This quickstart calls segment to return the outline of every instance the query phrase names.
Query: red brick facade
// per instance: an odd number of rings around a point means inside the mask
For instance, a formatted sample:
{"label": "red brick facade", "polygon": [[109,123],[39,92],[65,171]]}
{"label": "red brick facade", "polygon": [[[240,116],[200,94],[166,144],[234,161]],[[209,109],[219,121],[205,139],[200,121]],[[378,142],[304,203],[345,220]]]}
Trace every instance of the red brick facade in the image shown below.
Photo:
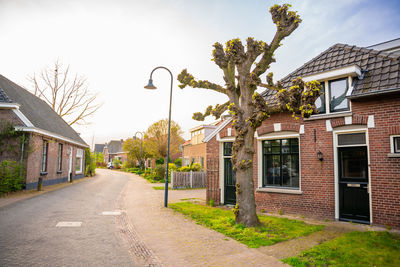
{"label": "red brick facade", "polygon": [[[191,145],[191,144],[183,146],[183,151],[184,159],[189,159],[189,164],[192,162],[201,164],[202,162],[202,157],[203,159],[203,168],[206,172],[207,168],[207,161],[206,148],[207,144],[205,143],[198,143],[200,144]],[[184,162],[181,164],[185,164]]]}
{"label": "red brick facade", "polygon": [[[288,114],[274,114],[258,128],[257,133],[259,137],[266,134],[284,132],[299,133],[300,179],[300,189],[297,194],[266,192],[258,189],[258,167],[257,150],[258,144],[256,138],[253,171],[254,177],[256,205],[258,210],[273,211],[281,211],[285,213],[332,219],[335,219],[335,186],[334,131],[341,129],[349,129],[353,127],[361,127],[366,129],[368,150],[370,166],[370,195],[371,219],[373,224],[382,225],[390,225],[396,228],[400,228],[400,157],[390,157],[390,135],[400,134],[400,97],[393,98],[353,101],[352,106],[351,123],[343,117],[311,119],[305,120],[295,120]],[[212,198],[217,203],[221,203],[221,194],[219,168],[219,143],[216,139],[225,137],[227,130],[232,125],[228,124],[220,133],[207,143],[207,165],[211,166],[207,172],[207,202]],[[323,154],[323,161],[318,160],[317,154],[320,150]],[[280,123],[280,131],[275,131],[274,123]],[[329,120],[332,130],[327,129],[327,120]],[[299,129],[302,124],[304,128],[304,133]]]}

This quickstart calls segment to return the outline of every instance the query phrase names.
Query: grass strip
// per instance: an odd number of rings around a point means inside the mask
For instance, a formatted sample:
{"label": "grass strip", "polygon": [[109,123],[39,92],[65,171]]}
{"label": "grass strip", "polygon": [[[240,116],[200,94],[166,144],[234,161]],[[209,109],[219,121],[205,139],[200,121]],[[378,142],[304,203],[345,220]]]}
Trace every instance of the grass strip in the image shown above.
{"label": "grass strip", "polygon": [[306,266],[400,266],[400,236],[386,232],[375,232],[369,231],[367,232],[352,232],[332,240],[323,243],[303,252],[298,257],[288,257],[282,261],[295,267]]}
{"label": "grass strip", "polygon": [[169,207],[191,218],[199,224],[200,224],[217,231],[242,243],[250,247],[254,248],[271,245],[279,242],[307,235],[316,231],[322,230],[324,226],[318,225],[308,225],[302,221],[290,219],[259,215],[261,225],[256,227],[246,227],[242,224],[236,224],[234,215],[232,211],[213,207],[205,206],[189,202],[171,203]]}

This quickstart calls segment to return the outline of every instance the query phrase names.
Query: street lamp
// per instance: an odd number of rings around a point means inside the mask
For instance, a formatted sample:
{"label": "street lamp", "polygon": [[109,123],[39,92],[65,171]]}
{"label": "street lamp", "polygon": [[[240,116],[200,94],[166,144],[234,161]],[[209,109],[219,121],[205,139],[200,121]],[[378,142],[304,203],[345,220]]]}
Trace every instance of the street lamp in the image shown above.
{"label": "street lamp", "polygon": [[171,78],[170,97],[169,110],[168,131],[167,155],[167,157],[166,176],[165,181],[165,190],[164,207],[168,207],[168,184],[169,162],[170,142],[170,136],[171,116],[172,95],[173,80],[173,76],[171,72],[168,68],[161,66],[154,68],[151,72],[149,81],[148,85],[144,86],[144,88],[153,90],[158,88],[157,87],[153,85],[153,83],[152,76],[154,71],[161,68],[167,70],[170,74]]}
{"label": "street lamp", "polygon": [[142,166],[142,162],[143,146],[143,140],[144,136],[143,132],[138,131],[138,132],[135,133],[135,139],[137,138],[136,136],[138,133],[141,134],[141,144],[140,157],[140,161],[139,176],[141,173]]}

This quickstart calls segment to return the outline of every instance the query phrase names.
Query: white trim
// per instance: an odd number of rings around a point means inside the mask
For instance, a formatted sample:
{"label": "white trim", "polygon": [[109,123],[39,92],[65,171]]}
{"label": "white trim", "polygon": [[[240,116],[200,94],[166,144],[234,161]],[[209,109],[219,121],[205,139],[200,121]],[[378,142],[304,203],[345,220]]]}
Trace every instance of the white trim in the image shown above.
{"label": "white trim", "polygon": [[18,109],[13,109],[13,111],[19,118],[27,127],[34,127],[34,126],[24,114]]}
{"label": "white trim", "polygon": [[352,65],[354,66],[349,66],[320,73],[302,77],[305,82],[316,80],[319,81],[336,79],[337,78],[352,76],[357,76],[361,75],[361,69],[356,65]]}
{"label": "white trim", "polygon": [[304,118],[305,121],[312,120],[326,119],[342,117],[348,116],[352,116],[352,111],[345,111],[341,112],[330,113],[322,114],[318,114],[312,115],[308,118]]}
{"label": "white trim", "polygon": [[[75,174],[82,174],[83,172],[83,149],[79,148],[76,150],[76,154],[75,156],[76,160],[80,159],[80,170],[75,172],[77,173]],[[75,168],[76,170],[76,165]]]}
{"label": "white trim", "polygon": [[295,194],[300,195],[304,193],[299,189],[292,189],[278,188],[260,187],[256,189],[257,192],[261,192],[278,193],[291,194]]}
{"label": "white trim", "polygon": [[227,135],[230,136],[231,136],[232,130],[232,128],[227,128]]}
{"label": "white trim", "polygon": [[369,115],[368,118],[367,127],[370,128],[375,128],[374,117],[374,115]]}
{"label": "white trim", "polygon": [[[370,223],[373,223],[372,204],[371,177],[370,162],[369,139],[368,132],[368,128],[364,126],[356,125],[348,125],[350,126],[345,126],[334,129],[332,134],[333,138],[334,166],[334,181],[335,203],[335,219],[339,221],[339,173],[338,150],[339,147],[349,147],[356,146],[358,147],[363,146],[367,147],[367,152],[368,174],[368,185],[369,199],[370,219]],[[351,145],[339,146],[338,143],[338,135],[343,134],[347,134],[350,133],[365,133],[366,139],[366,143],[364,144]]]}
{"label": "white trim", "polygon": [[207,143],[209,141],[215,136],[228,124],[232,121],[232,118],[228,118],[230,119],[227,119],[220,124],[217,128],[206,137],[203,140],[203,142]]}
{"label": "white trim", "polygon": [[299,134],[304,134],[305,130],[304,128],[305,126],[304,125],[300,125]]}
{"label": "white trim", "polygon": [[[301,156],[300,147],[300,134],[298,133],[287,131],[280,132],[275,132],[266,134],[261,136],[257,138],[257,191],[264,192],[286,193],[289,194],[302,194],[301,187],[301,159],[300,154]],[[267,187],[262,187],[262,171],[263,167],[262,154],[262,141],[267,140],[286,139],[288,138],[297,138],[299,143],[299,188],[292,189],[288,189],[276,187],[277,188]]]}
{"label": "white trim", "polygon": [[274,128],[274,131],[277,132],[281,131],[281,123],[275,123],[273,124]]}
{"label": "white trim", "polygon": [[329,132],[333,130],[331,124],[330,120],[326,120],[326,131]]}
{"label": "white trim", "polygon": [[220,203],[223,204],[224,204],[224,170],[223,153],[223,142],[220,142],[219,145],[219,163],[220,161],[219,168],[219,179],[220,197]]}
{"label": "white trim", "polygon": [[352,116],[347,116],[343,118],[345,119],[345,125],[351,125],[352,123]]}
{"label": "white trim", "polygon": [[16,103],[5,103],[1,102],[0,104],[0,108],[9,109],[19,109],[20,105]]}
{"label": "white trim", "polygon": [[89,147],[88,145],[80,143],[68,138],[62,136],[57,134],[52,133],[48,131],[44,130],[34,127],[26,127],[16,126],[15,129],[27,132],[32,132],[45,135],[49,137],[52,137],[69,143],[80,146],[85,147]]}
{"label": "white trim", "polygon": [[388,157],[392,156],[390,157],[396,157],[397,154],[399,158],[400,157],[400,153],[395,153],[394,140],[395,137],[400,137],[400,135],[390,135],[390,154],[393,154]]}
{"label": "white trim", "polygon": [[[348,81],[348,86],[349,88],[346,94],[346,97],[351,96],[352,92],[353,92],[354,88],[352,85],[352,78],[351,76],[347,77],[349,78]],[[349,101],[350,103],[352,102],[350,101]],[[350,109],[351,111],[351,108]]]}

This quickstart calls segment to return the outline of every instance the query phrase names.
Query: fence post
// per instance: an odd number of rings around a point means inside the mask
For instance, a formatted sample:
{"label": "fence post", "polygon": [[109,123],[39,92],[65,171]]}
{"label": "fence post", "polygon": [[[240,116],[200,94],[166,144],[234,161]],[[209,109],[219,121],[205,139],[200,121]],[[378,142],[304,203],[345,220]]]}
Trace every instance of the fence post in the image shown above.
{"label": "fence post", "polygon": [[190,174],[190,188],[193,188],[193,172],[191,169]]}
{"label": "fence post", "polygon": [[171,170],[171,189],[173,189],[174,185],[174,172],[175,171]]}

